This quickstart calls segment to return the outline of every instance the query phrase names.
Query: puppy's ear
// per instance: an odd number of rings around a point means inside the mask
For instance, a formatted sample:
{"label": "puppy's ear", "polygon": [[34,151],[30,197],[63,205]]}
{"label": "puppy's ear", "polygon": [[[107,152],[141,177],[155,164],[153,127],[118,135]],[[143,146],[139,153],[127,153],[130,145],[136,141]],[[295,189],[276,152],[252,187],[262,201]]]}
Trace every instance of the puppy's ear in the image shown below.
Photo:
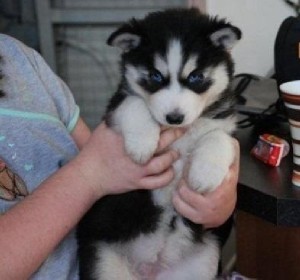
{"label": "puppy's ear", "polygon": [[231,50],[237,42],[237,41],[241,39],[242,35],[240,29],[236,27],[229,24],[226,24],[221,28],[211,34],[210,35],[210,39],[214,45],[218,47],[220,46],[227,50]]}
{"label": "puppy's ear", "polygon": [[112,46],[119,47],[123,52],[127,52],[139,46],[141,42],[141,36],[138,23],[134,18],[130,22],[125,24],[111,34],[107,41],[107,44]]}

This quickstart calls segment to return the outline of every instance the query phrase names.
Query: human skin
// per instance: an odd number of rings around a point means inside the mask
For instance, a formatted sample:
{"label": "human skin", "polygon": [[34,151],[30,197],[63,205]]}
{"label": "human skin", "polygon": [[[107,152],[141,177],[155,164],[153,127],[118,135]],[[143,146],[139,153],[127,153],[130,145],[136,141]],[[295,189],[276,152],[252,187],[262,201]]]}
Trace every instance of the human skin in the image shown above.
{"label": "human skin", "polygon": [[[146,164],[142,166],[135,163],[125,154],[121,137],[102,123],[91,135],[84,123],[80,120],[72,134],[76,142],[83,150],[71,161],[46,180],[33,192],[8,211],[0,216],[0,246],[1,250],[0,259],[0,279],[28,279],[38,268],[60,242],[76,225],[88,209],[92,206],[95,201],[108,194],[120,193],[136,189],[150,189],[160,187],[170,182],[174,176],[172,165],[179,155],[174,151],[167,151],[154,157]],[[162,136],[159,150],[173,142],[181,135],[180,131],[166,131]]]}

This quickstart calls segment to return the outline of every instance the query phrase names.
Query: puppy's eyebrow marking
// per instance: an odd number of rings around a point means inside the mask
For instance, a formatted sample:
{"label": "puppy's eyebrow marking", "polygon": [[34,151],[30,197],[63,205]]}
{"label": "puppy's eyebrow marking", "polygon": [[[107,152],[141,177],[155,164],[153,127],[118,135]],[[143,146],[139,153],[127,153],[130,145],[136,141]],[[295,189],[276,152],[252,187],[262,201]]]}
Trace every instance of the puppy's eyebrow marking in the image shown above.
{"label": "puppy's eyebrow marking", "polygon": [[198,57],[195,53],[194,55],[192,55],[188,58],[183,67],[182,72],[181,74],[182,78],[187,78],[191,72],[195,70],[197,67],[197,61]]}
{"label": "puppy's eyebrow marking", "polygon": [[125,66],[125,75],[129,80],[132,79],[136,81],[148,75],[148,71],[145,67],[139,66],[134,66],[130,64],[129,64]]}
{"label": "puppy's eyebrow marking", "polygon": [[148,70],[143,67],[136,67],[130,64],[127,64],[125,68],[125,76],[130,86],[133,90],[134,92],[140,94],[138,95],[144,96],[144,97],[148,95],[146,91],[138,84],[138,80],[148,75]]}
{"label": "puppy's eyebrow marking", "polygon": [[168,69],[168,65],[166,61],[161,55],[157,54],[155,54],[154,59],[154,65],[157,70],[161,72],[160,73],[164,76],[167,77],[169,73]]}

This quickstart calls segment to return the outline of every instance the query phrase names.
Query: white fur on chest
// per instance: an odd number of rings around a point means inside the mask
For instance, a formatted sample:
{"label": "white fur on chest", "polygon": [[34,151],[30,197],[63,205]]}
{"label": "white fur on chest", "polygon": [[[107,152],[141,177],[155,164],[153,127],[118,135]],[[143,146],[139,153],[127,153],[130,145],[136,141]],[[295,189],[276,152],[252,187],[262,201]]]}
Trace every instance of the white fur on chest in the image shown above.
{"label": "white fur on chest", "polygon": [[[206,118],[201,118],[190,127],[189,127],[186,133],[171,146],[171,148],[177,150],[180,155],[180,159],[175,162],[173,166],[175,173],[175,177],[171,183],[167,186],[163,188],[152,191],[153,197],[154,202],[158,205],[162,206],[166,206],[171,205],[171,201],[174,190],[178,187],[178,184],[183,175],[187,175],[189,164],[193,159],[193,154],[197,148],[202,146],[201,140],[203,136],[208,135],[213,131],[217,131],[220,130],[226,133],[224,136],[224,141],[228,143],[227,133],[231,133],[235,128],[235,119],[215,120],[210,119]],[[228,165],[228,162],[232,162],[233,158],[233,151],[229,150],[225,158],[221,159],[219,163],[225,166]],[[208,149],[203,151],[203,157],[209,158],[214,156],[213,150],[216,150],[223,147],[216,146],[212,151]],[[200,167],[207,164],[207,162],[201,162],[201,160],[198,160],[199,168],[199,172],[204,169]],[[206,177],[206,174],[201,174],[205,177]],[[206,145],[208,144],[202,143]]]}
{"label": "white fur on chest", "polygon": [[[207,280],[211,280],[216,273],[217,266],[219,258],[219,251],[216,239],[208,233],[204,233],[202,243],[194,244],[190,229],[183,223],[182,219],[178,219],[176,223],[176,230],[170,234],[169,223],[172,213],[166,211],[162,217],[157,231],[152,234],[141,234],[130,242],[121,244],[116,243],[110,244],[100,243],[96,245],[99,248],[97,256],[101,261],[97,263],[93,274],[97,277],[99,274],[99,279],[110,280],[153,280],[177,280],[190,279],[194,280],[198,279]],[[155,269],[154,275],[150,272],[147,268]]]}

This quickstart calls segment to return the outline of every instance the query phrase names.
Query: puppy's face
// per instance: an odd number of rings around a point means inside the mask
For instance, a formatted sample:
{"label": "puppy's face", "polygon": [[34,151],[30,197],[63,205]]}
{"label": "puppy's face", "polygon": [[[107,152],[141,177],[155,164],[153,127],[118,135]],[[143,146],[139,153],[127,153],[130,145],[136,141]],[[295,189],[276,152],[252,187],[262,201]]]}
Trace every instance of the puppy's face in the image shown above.
{"label": "puppy's face", "polygon": [[160,124],[170,126],[185,126],[190,124],[201,115],[204,109],[217,100],[222,92],[228,87],[229,79],[227,68],[225,63],[221,62],[216,65],[208,65],[204,67],[199,66],[200,54],[196,53],[184,54],[182,43],[179,39],[173,39],[168,42],[165,55],[158,53],[154,53],[153,58],[153,62],[150,66],[146,65],[135,65],[129,63],[125,65],[125,76],[128,83],[135,93],[141,96],[147,104],[153,116]]}
{"label": "puppy's face", "polygon": [[232,75],[232,63],[228,51],[240,37],[239,30],[221,21],[212,20],[206,16],[201,15],[195,10],[174,10],[152,14],[142,21],[134,21],[122,27],[110,36],[108,42],[123,49],[123,62],[124,80],[130,94],[138,95],[143,98],[151,113],[158,123],[165,126],[186,126],[194,122],[205,109],[221,98],[222,93],[227,89]]}

